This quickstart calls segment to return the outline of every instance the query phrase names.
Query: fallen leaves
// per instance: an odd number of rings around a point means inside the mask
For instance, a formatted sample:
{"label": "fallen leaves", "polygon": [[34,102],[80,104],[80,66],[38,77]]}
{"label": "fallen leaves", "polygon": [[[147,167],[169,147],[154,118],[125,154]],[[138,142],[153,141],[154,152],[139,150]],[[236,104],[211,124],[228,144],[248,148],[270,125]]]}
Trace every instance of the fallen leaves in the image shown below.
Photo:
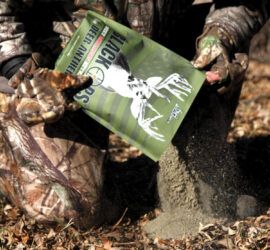
{"label": "fallen leaves", "polygon": [[246,80],[243,84],[242,92],[240,98],[239,105],[238,105],[228,138],[228,142],[234,142],[237,138],[246,137],[253,137],[259,135],[270,135],[270,79],[269,81],[270,73],[270,65],[251,61],[246,76]]}
{"label": "fallen leaves", "polygon": [[[142,228],[150,220],[160,215],[160,211],[156,209],[151,211],[134,221],[129,218],[126,209],[115,225],[104,225],[98,228],[92,228],[88,230],[81,230],[74,227],[71,221],[65,225],[55,224],[48,225],[37,223],[32,219],[25,217],[23,213],[17,208],[9,204],[5,199],[0,199],[0,248],[5,249],[58,249],[56,250],[69,249],[111,250],[124,249],[270,249],[270,208],[266,213],[256,217],[250,217],[244,220],[225,224],[217,224],[199,225],[198,234],[192,237],[184,237],[180,239],[170,239],[166,240],[158,237],[154,240],[148,238]],[[270,136],[270,65],[261,64],[256,62],[251,62],[247,75],[247,79],[244,84],[238,108],[237,109],[228,138],[228,142],[234,142],[238,139],[243,137]],[[111,135],[110,140],[110,151],[112,154],[112,160],[116,161],[123,162],[130,158],[135,158],[142,153],[115,135]]]}

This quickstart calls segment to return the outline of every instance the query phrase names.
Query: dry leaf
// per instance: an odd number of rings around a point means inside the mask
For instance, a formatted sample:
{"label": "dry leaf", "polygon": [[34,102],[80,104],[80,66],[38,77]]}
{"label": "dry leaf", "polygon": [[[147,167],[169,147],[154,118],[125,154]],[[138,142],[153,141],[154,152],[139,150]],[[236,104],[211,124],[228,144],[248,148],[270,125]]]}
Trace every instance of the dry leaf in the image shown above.
{"label": "dry leaf", "polygon": [[21,237],[23,243],[26,244],[29,240],[29,235],[26,231],[26,233],[24,233]]}
{"label": "dry leaf", "polygon": [[8,241],[7,246],[8,246],[12,245],[14,240],[13,233],[12,232],[8,232]]}
{"label": "dry leaf", "polygon": [[162,245],[167,245],[165,246],[173,247],[170,243],[170,242],[164,240],[159,237],[156,237],[154,241],[154,243]]}
{"label": "dry leaf", "polygon": [[120,233],[116,231],[113,231],[102,235],[102,237],[109,238],[107,237],[111,237],[115,239],[117,240],[115,241],[120,241],[122,236],[122,234],[120,234]]}
{"label": "dry leaf", "polygon": [[25,246],[21,243],[19,243],[14,250],[21,250],[25,249]]}
{"label": "dry leaf", "polygon": [[125,237],[130,240],[131,239],[134,237],[134,233],[130,232],[126,233],[125,232]]}
{"label": "dry leaf", "polygon": [[107,249],[111,249],[112,245],[111,241],[107,238],[101,238],[101,240],[103,244],[104,249],[109,250]]}
{"label": "dry leaf", "polygon": [[55,237],[56,233],[51,227],[50,230],[48,234],[47,235],[48,240],[49,239]]}
{"label": "dry leaf", "polygon": [[227,238],[217,241],[217,243],[227,248],[228,249],[233,249],[233,243],[231,239],[230,238]]}
{"label": "dry leaf", "polygon": [[228,235],[231,236],[236,234],[236,231],[230,228],[228,228]]}
{"label": "dry leaf", "polygon": [[213,229],[215,225],[214,224],[210,224],[204,225],[201,223],[199,223],[199,232],[208,230],[209,228]]}

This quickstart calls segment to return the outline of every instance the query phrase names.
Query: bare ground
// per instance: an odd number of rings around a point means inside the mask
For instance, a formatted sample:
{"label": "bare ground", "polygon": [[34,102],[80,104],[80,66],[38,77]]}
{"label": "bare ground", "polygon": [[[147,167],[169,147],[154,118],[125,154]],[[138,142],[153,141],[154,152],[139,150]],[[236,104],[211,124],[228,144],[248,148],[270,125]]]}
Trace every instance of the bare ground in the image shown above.
{"label": "bare ground", "polygon": [[[149,177],[142,178],[143,182],[129,179],[135,174],[148,175],[155,169],[148,167],[146,173],[144,164],[147,164],[147,160],[143,158],[138,150],[126,143],[115,135],[111,135],[110,146],[113,161],[118,162],[124,166],[130,158],[142,157],[140,169],[134,169],[132,165],[127,166],[128,171],[120,172],[117,165],[113,166],[117,174],[116,183],[107,182],[107,188],[113,189],[116,184],[124,191],[120,196],[124,201],[122,205],[122,212],[117,221],[111,224],[85,231],[73,227],[72,223],[64,225],[57,224],[51,225],[39,224],[27,217],[17,208],[12,206],[3,198],[0,202],[0,246],[4,249],[270,249],[270,188],[269,184],[270,170],[270,64],[252,61],[247,72],[238,108],[228,138],[228,142],[234,144],[237,150],[237,160],[243,170],[243,175],[255,184],[250,189],[265,202],[265,209],[258,217],[250,217],[241,221],[236,221],[226,224],[198,224],[198,234],[192,237],[185,237],[166,240],[159,237],[153,240],[147,237],[142,228],[146,223],[159,215],[159,211],[154,208],[156,200],[154,193],[155,181]],[[145,178],[148,178],[146,186]]]}

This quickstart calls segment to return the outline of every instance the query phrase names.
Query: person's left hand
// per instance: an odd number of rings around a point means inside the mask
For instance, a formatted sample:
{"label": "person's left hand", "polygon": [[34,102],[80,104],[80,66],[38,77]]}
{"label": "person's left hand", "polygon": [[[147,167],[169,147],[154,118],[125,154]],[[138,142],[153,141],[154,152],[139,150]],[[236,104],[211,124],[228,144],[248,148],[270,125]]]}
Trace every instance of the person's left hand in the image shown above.
{"label": "person's left hand", "polygon": [[[202,69],[206,70],[206,79],[205,84],[211,85],[215,85],[217,88],[219,93],[223,93],[229,91],[236,84],[241,82],[243,78],[248,65],[248,58],[247,54],[243,53],[231,53],[232,49],[232,45],[228,35],[217,27],[213,27],[207,29],[198,39],[197,48],[197,52],[192,62],[195,68]],[[231,58],[230,54],[233,54],[233,58]]]}

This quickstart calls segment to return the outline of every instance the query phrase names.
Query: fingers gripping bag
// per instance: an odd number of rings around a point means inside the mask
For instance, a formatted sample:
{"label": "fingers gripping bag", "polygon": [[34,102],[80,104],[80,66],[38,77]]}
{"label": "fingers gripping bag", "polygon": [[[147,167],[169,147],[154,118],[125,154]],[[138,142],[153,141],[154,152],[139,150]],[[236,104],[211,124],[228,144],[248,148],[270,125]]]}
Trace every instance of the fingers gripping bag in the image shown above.
{"label": "fingers gripping bag", "polygon": [[196,96],[205,79],[205,74],[195,69],[189,61],[148,38],[116,22],[89,10],[87,17],[82,22],[57,60],[55,69],[63,72],[91,76],[93,80],[92,85],[77,93],[74,98],[88,115],[138,148],[156,162],[173,138]]}

